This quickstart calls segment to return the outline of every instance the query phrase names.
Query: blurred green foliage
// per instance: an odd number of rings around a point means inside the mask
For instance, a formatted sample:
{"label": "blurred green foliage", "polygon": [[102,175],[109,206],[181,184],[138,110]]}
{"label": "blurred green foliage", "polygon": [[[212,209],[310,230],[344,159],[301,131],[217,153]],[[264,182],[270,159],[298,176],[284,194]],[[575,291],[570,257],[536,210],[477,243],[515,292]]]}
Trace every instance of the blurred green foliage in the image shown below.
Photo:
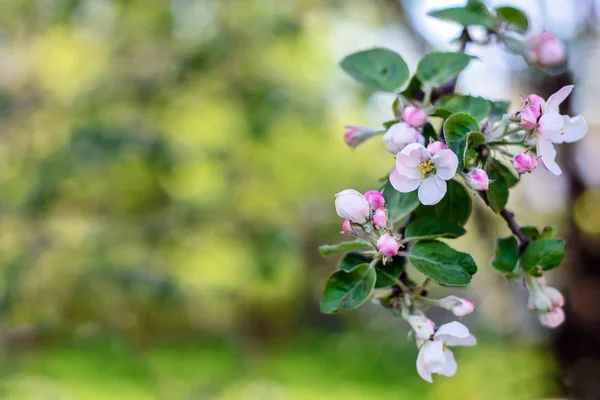
{"label": "blurred green foliage", "polygon": [[[302,1],[288,2],[189,0],[158,1],[76,0],[33,1],[9,0],[2,2],[0,93],[0,173],[2,293],[0,303],[7,325],[32,324],[71,329],[94,322],[141,340],[180,331],[228,332],[253,319],[266,320],[279,319],[278,335],[293,328],[287,311],[302,299],[315,296],[305,280],[309,271],[324,263],[316,254],[317,236],[335,231],[331,194],[347,185],[372,181],[385,172],[385,159],[366,169],[363,163],[347,162],[351,156],[341,139],[342,115],[351,115],[361,106],[359,101],[332,102],[335,91],[330,82],[340,74],[326,38],[334,28],[329,22],[348,10],[365,8],[359,3]],[[376,146],[361,152],[358,159],[374,156]]]}

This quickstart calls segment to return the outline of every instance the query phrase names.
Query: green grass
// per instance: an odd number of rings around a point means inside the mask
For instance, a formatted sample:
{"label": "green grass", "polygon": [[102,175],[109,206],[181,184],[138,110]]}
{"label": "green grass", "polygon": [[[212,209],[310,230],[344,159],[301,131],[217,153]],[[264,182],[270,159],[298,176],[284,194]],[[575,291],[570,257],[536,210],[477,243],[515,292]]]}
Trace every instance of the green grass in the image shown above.
{"label": "green grass", "polygon": [[547,355],[540,350],[484,339],[477,347],[456,350],[460,370],[454,378],[434,377],[434,385],[421,381],[414,368],[416,349],[402,340],[394,341],[347,334],[342,336],[310,337],[286,346],[265,351],[248,345],[236,348],[222,343],[178,344],[161,345],[142,352],[133,350],[120,341],[78,341],[58,346],[42,348],[10,360],[12,372],[2,378],[2,399],[58,399],[97,400],[112,399],[135,400],[165,399],[264,400],[327,400],[335,399],[354,400],[389,399],[531,399],[551,395],[551,388],[544,386],[551,381],[552,365]]}

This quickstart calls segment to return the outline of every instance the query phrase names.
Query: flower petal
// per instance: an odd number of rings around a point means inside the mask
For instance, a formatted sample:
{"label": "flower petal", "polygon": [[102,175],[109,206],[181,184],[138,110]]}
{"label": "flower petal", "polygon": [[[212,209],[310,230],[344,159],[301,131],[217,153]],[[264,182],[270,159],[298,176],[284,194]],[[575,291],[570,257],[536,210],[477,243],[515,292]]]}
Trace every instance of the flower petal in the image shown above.
{"label": "flower petal", "polygon": [[426,343],[421,347],[417,357],[416,364],[417,371],[421,378],[428,382],[432,383],[432,375],[431,377],[432,372],[429,367],[429,366],[425,361],[425,352],[424,347]]}
{"label": "flower petal", "polygon": [[456,173],[458,165],[458,159],[456,155],[452,150],[448,149],[436,152],[433,156],[432,159],[436,169],[436,175],[444,180],[448,180],[452,178]]}
{"label": "flower petal", "polygon": [[443,353],[444,351],[444,342],[437,340],[432,341],[427,341],[422,345],[421,350],[424,354],[423,359],[425,363],[432,372],[435,372],[440,369],[445,365],[446,359]]}
{"label": "flower petal", "polygon": [[562,138],[564,142],[571,143],[579,140],[583,138],[587,132],[588,126],[586,121],[583,116],[579,115],[574,117],[563,116],[564,121],[564,125],[563,130],[564,133]]}
{"label": "flower petal", "polygon": [[467,327],[459,322],[453,321],[454,322],[446,323],[439,327],[433,338],[437,339],[441,336],[450,336],[458,338],[467,338],[470,334],[470,333]]}
{"label": "flower petal", "polygon": [[537,152],[540,158],[545,169],[554,175],[558,176],[562,174],[562,170],[558,165],[555,160],[556,154],[553,144],[549,139],[544,138],[540,138],[537,144]]}
{"label": "flower petal", "polygon": [[538,124],[538,130],[542,136],[549,138],[554,142],[559,143],[563,141],[561,136],[564,124],[564,120],[562,116],[556,112],[550,112],[548,113],[544,113],[541,117]]}
{"label": "flower petal", "polygon": [[549,97],[543,109],[544,112],[552,111],[558,113],[559,109],[559,105],[569,96],[573,89],[575,85],[567,85],[558,90],[558,91]]}
{"label": "flower petal", "polygon": [[457,370],[457,364],[453,355],[452,351],[448,349],[444,350],[444,355],[446,359],[446,363],[443,369],[436,373],[449,377],[455,375],[455,374]]}
{"label": "flower petal", "polygon": [[399,174],[395,167],[391,172],[389,176],[390,182],[395,189],[400,192],[405,193],[411,192],[417,189],[421,183],[421,178],[415,179]]}
{"label": "flower petal", "polygon": [[414,179],[421,179],[421,175],[418,169],[421,162],[430,159],[430,155],[424,146],[419,143],[411,143],[405,147],[402,151],[397,154],[396,163],[396,168],[399,174]]}
{"label": "flower petal", "polygon": [[436,175],[431,175],[422,181],[418,191],[418,197],[421,203],[425,205],[432,205],[436,204],[443,198],[446,193],[447,189],[446,181]]}

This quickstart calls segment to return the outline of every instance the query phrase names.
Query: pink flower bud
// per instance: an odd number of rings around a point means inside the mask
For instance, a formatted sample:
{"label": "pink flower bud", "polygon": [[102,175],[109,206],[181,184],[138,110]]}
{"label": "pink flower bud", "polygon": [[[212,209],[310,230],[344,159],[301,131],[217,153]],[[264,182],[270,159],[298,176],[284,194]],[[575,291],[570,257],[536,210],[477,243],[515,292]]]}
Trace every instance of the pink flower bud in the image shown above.
{"label": "pink flower bud", "polygon": [[536,107],[540,109],[545,105],[545,100],[541,97],[536,94],[531,94],[523,98],[521,103],[521,107],[524,108],[528,106],[532,106]]}
{"label": "pink flower bud", "polygon": [[439,151],[448,149],[448,146],[444,143],[440,141],[436,141],[432,143],[430,143],[427,147],[427,149],[432,156]]}
{"label": "pink flower bud", "polygon": [[545,292],[554,307],[563,307],[565,302],[564,297],[561,292],[557,289],[553,287],[547,287],[545,288]]}
{"label": "pink flower bud", "polygon": [[390,235],[386,233],[379,238],[377,242],[377,246],[379,251],[383,256],[388,257],[392,257],[398,254],[399,247],[399,243],[395,238]]}
{"label": "pink flower bud", "polygon": [[481,169],[475,169],[467,174],[467,182],[469,186],[476,190],[488,191],[489,187],[489,179],[487,174],[485,170]]}
{"label": "pink flower bud", "polygon": [[347,235],[351,235],[353,233],[351,225],[351,221],[349,219],[345,219],[342,225],[342,232]]}
{"label": "pink flower bud", "polygon": [[545,66],[550,66],[563,63],[566,58],[566,51],[564,46],[551,32],[544,31],[531,39],[532,46],[529,52],[529,54],[533,61]]}
{"label": "pink flower bud", "polygon": [[385,210],[381,208],[380,208],[375,211],[375,212],[373,216],[373,225],[380,228],[385,229],[387,228],[387,216]]}
{"label": "pink flower bud", "polygon": [[415,128],[419,128],[423,126],[427,120],[427,116],[424,111],[418,108],[411,106],[407,106],[409,107],[404,108],[401,114],[401,118],[410,126]]}
{"label": "pink flower bud", "polygon": [[527,173],[532,171],[536,168],[537,164],[537,160],[532,154],[526,153],[520,153],[515,156],[512,161],[512,165],[519,174]]}
{"label": "pink flower bud", "polygon": [[364,224],[367,220],[370,214],[370,208],[369,204],[363,195],[357,191],[350,188],[336,194],[335,205],[337,214],[342,218],[346,219],[359,224]]}
{"label": "pink flower bud", "polygon": [[475,307],[473,302],[471,300],[462,298],[455,296],[447,296],[447,297],[440,299],[438,305],[452,312],[456,316],[460,317],[464,316],[473,312]]}
{"label": "pink flower bud", "polygon": [[349,146],[354,148],[361,144],[372,136],[378,132],[373,130],[366,127],[360,126],[346,126],[344,132],[344,142]]}
{"label": "pink flower bud", "polygon": [[548,312],[538,314],[538,318],[541,324],[549,328],[555,328],[559,326],[563,323],[565,319],[565,315],[564,311],[562,307],[557,307]]}
{"label": "pink flower bud", "polygon": [[523,128],[528,130],[533,129],[537,127],[538,121],[541,115],[541,111],[539,107],[531,105],[532,106],[528,106],[522,110],[520,115],[521,119],[520,123]]}
{"label": "pink flower bud", "polygon": [[365,197],[373,209],[377,209],[382,208],[385,206],[385,201],[384,197],[382,193],[376,190],[370,190],[365,193]]}

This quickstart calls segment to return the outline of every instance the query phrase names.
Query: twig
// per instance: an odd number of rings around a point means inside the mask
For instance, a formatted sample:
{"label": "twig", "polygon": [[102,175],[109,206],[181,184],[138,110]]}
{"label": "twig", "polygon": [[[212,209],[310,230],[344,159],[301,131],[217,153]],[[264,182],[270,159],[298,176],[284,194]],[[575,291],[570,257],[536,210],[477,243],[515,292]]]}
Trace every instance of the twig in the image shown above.
{"label": "twig", "polygon": [[500,214],[506,222],[509,228],[514,235],[519,239],[520,243],[520,253],[522,254],[525,250],[529,244],[529,240],[523,233],[520,226],[514,218],[514,213],[505,208],[500,211]]}

